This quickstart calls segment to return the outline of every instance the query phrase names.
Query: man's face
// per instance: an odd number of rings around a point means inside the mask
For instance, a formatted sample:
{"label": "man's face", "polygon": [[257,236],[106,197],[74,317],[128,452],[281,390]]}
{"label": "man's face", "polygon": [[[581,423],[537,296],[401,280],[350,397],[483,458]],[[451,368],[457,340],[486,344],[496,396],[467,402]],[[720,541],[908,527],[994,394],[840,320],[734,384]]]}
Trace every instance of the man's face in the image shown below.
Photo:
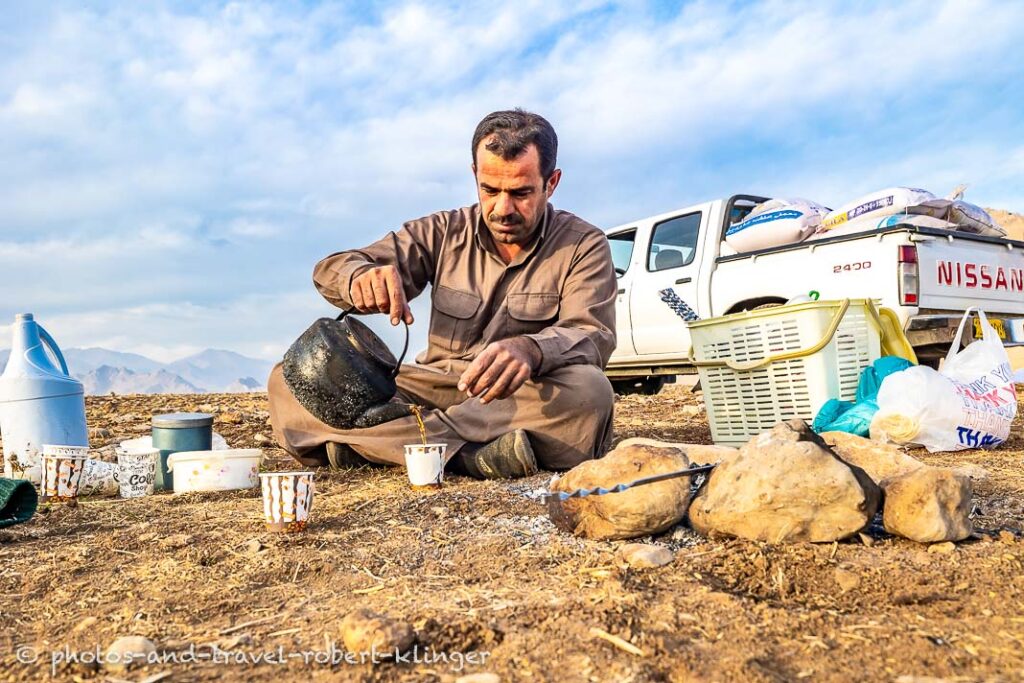
{"label": "man's face", "polygon": [[494,240],[499,243],[523,245],[532,238],[543,217],[548,200],[560,180],[560,170],[555,170],[546,184],[541,175],[539,154],[535,145],[529,145],[520,156],[508,162],[484,148],[490,137],[481,141],[476,154],[474,167],[480,206],[484,221]]}

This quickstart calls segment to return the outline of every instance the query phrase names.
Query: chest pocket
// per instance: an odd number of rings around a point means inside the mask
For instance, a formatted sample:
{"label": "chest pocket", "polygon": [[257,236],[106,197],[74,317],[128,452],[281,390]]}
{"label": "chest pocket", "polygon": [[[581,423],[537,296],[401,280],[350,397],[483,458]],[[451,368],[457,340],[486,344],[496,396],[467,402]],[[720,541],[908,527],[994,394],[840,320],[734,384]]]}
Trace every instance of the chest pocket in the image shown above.
{"label": "chest pocket", "polygon": [[548,326],[556,320],[560,306],[560,296],[556,293],[509,293],[508,298],[509,330],[510,336],[536,333]]}
{"label": "chest pocket", "polygon": [[482,302],[481,298],[471,293],[439,285],[433,289],[432,304],[433,308],[430,325],[429,344],[438,346],[448,351],[457,352],[463,351],[469,346],[474,329],[475,319]]}

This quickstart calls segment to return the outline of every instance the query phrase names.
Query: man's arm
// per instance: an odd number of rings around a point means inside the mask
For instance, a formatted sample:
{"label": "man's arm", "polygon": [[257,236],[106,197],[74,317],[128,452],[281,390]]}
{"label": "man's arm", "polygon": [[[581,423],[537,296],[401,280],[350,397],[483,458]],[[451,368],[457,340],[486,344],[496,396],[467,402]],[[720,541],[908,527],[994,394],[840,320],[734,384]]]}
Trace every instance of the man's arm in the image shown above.
{"label": "man's arm", "polygon": [[313,270],[314,285],[327,301],[345,310],[390,312],[394,325],[400,317],[411,323],[411,316],[406,302],[418,296],[434,276],[437,256],[448,221],[448,213],[439,213],[405,223],[397,233],[392,232],[366,248],[335,253],[320,261]]}

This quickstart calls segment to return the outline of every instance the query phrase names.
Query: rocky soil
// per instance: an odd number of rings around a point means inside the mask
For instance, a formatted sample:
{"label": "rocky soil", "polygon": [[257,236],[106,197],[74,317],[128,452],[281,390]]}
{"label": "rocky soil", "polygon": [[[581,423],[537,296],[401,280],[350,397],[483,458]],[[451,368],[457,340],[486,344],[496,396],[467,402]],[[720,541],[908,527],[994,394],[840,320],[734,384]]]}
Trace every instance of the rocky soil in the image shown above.
{"label": "rocky soil", "polygon": [[[556,530],[528,494],[546,486],[546,474],[520,482],[490,483],[452,477],[439,492],[410,489],[401,470],[377,469],[319,473],[311,526],[301,535],[277,535],[264,532],[258,491],[122,499],[86,498],[76,506],[44,506],[30,523],[0,531],[0,680],[265,681],[288,680],[443,681],[574,681],[1019,680],[1024,670],[1024,469],[1024,439],[1019,419],[1010,442],[997,451],[936,455],[913,453],[928,464],[969,465],[974,475],[974,537],[958,544],[924,545],[885,535],[878,518],[866,534],[844,543],[775,545],[737,540],[707,540],[683,525],[642,541],[662,547],[658,553],[619,542],[582,540]],[[235,446],[263,446],[268,454],[265,470],[290,468],[286,455],[270,446],[264,395],[90,397],[88,407],[94,447],[145,434],[153,413],[202,409],[217,412],[216,430]],[[710,443],[707,424],[694,396],[675,385],[656,397],[623,397],[617,405],[616,438],[651,437],[668,441]],[[343,620],[362,607],[412,626],[418,643],[408,662],[345,662]],[[152,640],[164,662],[123,672],[90,664],[96,653],[124,635]]]}

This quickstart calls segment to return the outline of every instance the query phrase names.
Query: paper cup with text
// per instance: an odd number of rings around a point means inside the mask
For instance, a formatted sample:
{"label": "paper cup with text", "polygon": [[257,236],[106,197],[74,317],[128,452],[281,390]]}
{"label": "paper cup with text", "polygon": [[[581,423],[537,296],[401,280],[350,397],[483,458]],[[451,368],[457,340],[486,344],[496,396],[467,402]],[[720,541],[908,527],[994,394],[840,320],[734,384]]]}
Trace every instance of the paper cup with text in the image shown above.
{"label": "paper cup with text", "polygon": [[442,484],[447,444],[413,444],[405,446],[405,462],[410,483],[415,487],[432,487],[439,488]]}
{"label": "paper cup with text", "polygon": [[151,448],[127,451],[118,452],[118,479],[121,498],[134,498],[152,495],[154,491],[157,464],[160,452],[158,449]]}
{"label": "paper cup with text", "polygon": [[41,460],[40,501],[69,502],[77,499],[82,475],[87,459],[89,448],[83,446],[43,445]]}
{"label": "paper cup with text", "polygon": [[262,489],[264,514],[267,530],[274,532],[300,532],[306,527],[314,496],[314,473],[310,471],[296,471],[292,472],[260,473]]}

